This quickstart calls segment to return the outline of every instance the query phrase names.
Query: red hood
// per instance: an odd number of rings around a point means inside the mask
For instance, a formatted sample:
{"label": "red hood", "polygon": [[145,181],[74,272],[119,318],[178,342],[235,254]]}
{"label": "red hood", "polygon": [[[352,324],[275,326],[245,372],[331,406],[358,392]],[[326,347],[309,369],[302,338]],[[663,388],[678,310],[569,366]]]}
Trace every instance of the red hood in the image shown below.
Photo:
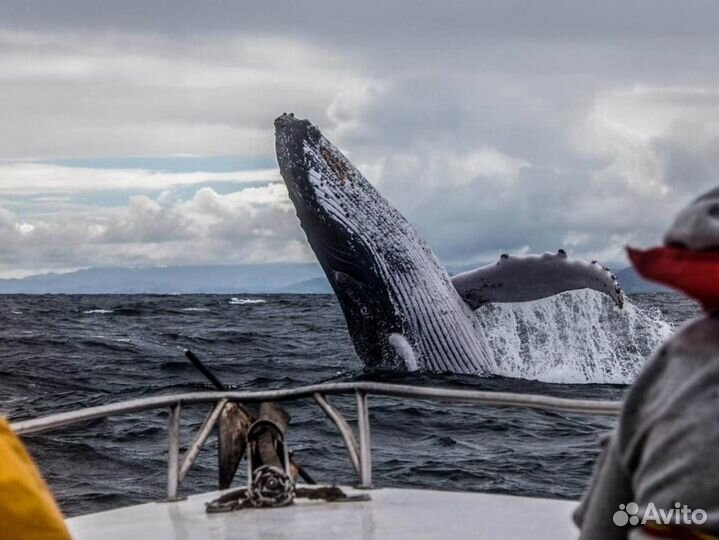
{"label": "red hood", "polygon": [[648,279],[682,291],[690,297],[700,302],[706,311],[719,310],[719,251],[698,251],[666,247],[658,247],[646,250],[639,250],[627,247],[628,256],[639,274]]}

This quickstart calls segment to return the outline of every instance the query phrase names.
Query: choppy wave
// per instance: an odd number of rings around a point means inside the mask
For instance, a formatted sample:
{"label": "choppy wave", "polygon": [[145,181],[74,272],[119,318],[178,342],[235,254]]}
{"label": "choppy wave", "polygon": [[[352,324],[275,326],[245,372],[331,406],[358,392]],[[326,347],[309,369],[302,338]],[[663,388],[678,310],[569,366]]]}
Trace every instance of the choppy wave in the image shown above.
{"label": "choppy wave", "polygon": [[209,308],[197,307],[185,307],[187,308],[182,308],[181,311],[188,312],[209,312],[210,310]]}
{"label": "choppy wave", "polygon": [[231,305],[238,305],[259,304],[266,303],[266,300],[257,298],[241,298],[233,297],[227,302]]}
{"label": "choppy wave", "polygon": [[[613,384],[549,384],[528,378],[562,381],[617,381],[637,370],[641,357],[658,339],[657,328],[667,330],[666,319],[676,324],[697,314],[696,306],[678,294],[638,295],[626,312],[618,312],[594,297],[577,293],[569,299],[556,299],[518,306],[493,306],[478,311],[507,376],[483,377],[363,368],[354,351],[339,304],[332,295],[247,295],[243,300],[267,300],[263,305],[229,306],[230,295],[101,295],[3,296],[4,310],[0,311],[0,411],[14,421],[131,398],[210,389],[208,382],[184,357],[185,348],[195,351],[226,386],[240,390],[283,388],[334,381],[366,380],[506,392],[524,392],[582,399],[620,399],[627,387]],[[377,397],[372,403],[376,484],[390,486],[491,491],[526,496],[579,497],[587,483],[597,451],[597,436],[613,427],[616,418],[563,414],[524,409],[484,407]],[[74,515],[160,499],[165,496],[166,412],[148,411],[88,422],[74,428],[24,438],[67,515]],[[347,484],[355,481],[342,440],[310,400],[292,402],[291,442],[298,459],[320,482]],[[183,485],[183,494],[216,489],[217,454],[210,448],[201,453]],[[206,419],[207,405],[188,406],[182,409],[183,438],[191,437]],[[349,412],[354,411],[354,397],[336,396],[336,406]],[[601,343],[580,344],[595,326]],[[625,374],[604,373],[615,363],[632,369]],[[182,311],[189,307],[210,309],[200,315]],[[85,315],[89,310],[112,310],[112,314]],[[552,346],[564,351],[552,356]]]}
{"label": "choppy wave", "polygon": [[559,383],[594,383],[629,384],[638,372],[644,359],[672,333],[672,327],[658,309],[642,310],[627,299],[624,309],[619,309],[605,296],[593,291],[574,291],[538,301],[518,304],[500,304],[485,306],[477,312],[499,365],[498,375]]}

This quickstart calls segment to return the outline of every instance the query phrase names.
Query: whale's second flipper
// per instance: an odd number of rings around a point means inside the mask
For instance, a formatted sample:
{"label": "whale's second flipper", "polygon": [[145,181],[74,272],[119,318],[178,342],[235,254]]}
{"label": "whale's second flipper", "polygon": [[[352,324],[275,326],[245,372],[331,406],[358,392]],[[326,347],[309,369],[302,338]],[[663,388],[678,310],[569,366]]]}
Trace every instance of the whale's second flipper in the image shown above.
{"label": "whale's second flipper", "polygon": [[452,278],[452,282],[460,295],[473,310],[488,303],[531,301],[551,296],[566,291],[588,288],[604,293],[610,296],[621,309],[623,305],[623,293],[614,275],[605,267],[595,261],[589,263],[585,261],[569,259],[563,249],[554,254],[548,253],[541,255],[517,256],[501,255],[499,262],[456,275]]}

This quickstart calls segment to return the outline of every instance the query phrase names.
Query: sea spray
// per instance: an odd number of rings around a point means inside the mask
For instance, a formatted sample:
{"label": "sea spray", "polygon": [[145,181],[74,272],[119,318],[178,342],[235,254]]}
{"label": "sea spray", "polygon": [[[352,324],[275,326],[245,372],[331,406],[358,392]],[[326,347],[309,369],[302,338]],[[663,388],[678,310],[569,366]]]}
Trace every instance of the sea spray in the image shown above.
{"label": "sea spray", "polygon": [[595,383],[628,384],[633,381],[646,357],[672,333],[672,326],[663,319],[659,310],[644,311],[627,299],[624,309],[618,309],[610,299],[596,292],[583,290],[564,293],[553,297],[533,302],[513,304],[495,304],[482,307],[477,313],[499,366],[496,375],[559,383]]}

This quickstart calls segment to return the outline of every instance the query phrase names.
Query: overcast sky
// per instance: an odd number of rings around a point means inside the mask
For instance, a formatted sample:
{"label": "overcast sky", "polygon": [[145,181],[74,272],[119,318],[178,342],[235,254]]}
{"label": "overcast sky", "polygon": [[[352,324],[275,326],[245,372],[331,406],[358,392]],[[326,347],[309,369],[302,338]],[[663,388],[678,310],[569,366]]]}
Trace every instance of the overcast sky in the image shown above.
{"label": "overcast sky", "polygon": [[675,210],[706,188],[719,184],[719,0],[475,1],[219,1],[54,1],[2,0],[0,14],[0,278],[84,267],[300,261],[313,260],[274,163],[273,119],[285,110],[310,119],[353,159],[368,178],[421,231],[444,262],[454,265],[491,261],[500,254],[565,249],[576,255],[624,266],[623,246],[656,244]]}

